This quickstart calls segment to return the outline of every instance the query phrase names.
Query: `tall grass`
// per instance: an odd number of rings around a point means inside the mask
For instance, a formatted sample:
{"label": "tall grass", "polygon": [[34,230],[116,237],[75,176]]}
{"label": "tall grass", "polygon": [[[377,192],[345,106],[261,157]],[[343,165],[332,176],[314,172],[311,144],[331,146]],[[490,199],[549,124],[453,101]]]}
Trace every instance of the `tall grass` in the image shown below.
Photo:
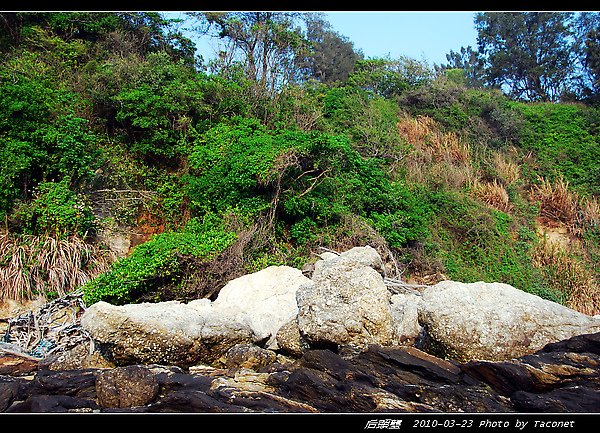
{"label": "tall grass", "polygon": [[453,188],[459,188],[470,183],[476,179],[476,171],[471,162],[472,156],[469,144],[454,132],[444,132],[434,120],[426,116],[411,117],[407,115],[401,117],[397,124],[398,131],[403,139],[412,146],[414,150],[406,156],[405,163],[408,178],[423,184],[435,183],[449,186]]}
{"label": "tall grass", "polygon": [[563,304],[584,314],[593,315],[600,314],[600,285],[597,278],[584,261],[577,258],[577,254],[566,250],[560,243],[551,241],[545,236],[535,247],[532,254],[533,264],[544,272],[546,278],[551,287],[563,295]]}
{"label": "tall grass", "polygon": [[110,265],[110,256],[99,247],[88,243],[77,237],[73,237],[66,239],[58,239],[47,236],[15,236],[4,232],[0,237],[0,299],[12,299],[20,302],[32,299],[36,296],[42,296],[46,298],[61,297],[81,286],[97,275],[107,270]]}
{"label": "tall grass", "polygon": [[[493,164],[499,176],[505,181],[507,185],[511,185],[521,178],[520,168],[519,165],[510,159],[508,155],[498,152],[494,152],[493,159]],[[511,149],[511,153],[516,152]]]}
{"label": "tall grass", "polygon": [[573,236],[581,236],[588,225],[597,225],[600,221],[600,205],[595,197],[587,198],[580,197],[577,193],[569,188],[569,182],[560,176],[553,183],[546,179],[540,178],[540,184],[533,186],[530,192],[530,198],[535,201],[539,201],[540,205],[540,216],[545,217],[562,222]]}
{"label": "tall grass", "polygon": [[474,196],[488,205],[498,210],[509,213],[513,210],[513,205],[510,203],[509,196],[504,186],[495,179],[491,182],[484,182],[477,180],[471,185],[471,191]]}

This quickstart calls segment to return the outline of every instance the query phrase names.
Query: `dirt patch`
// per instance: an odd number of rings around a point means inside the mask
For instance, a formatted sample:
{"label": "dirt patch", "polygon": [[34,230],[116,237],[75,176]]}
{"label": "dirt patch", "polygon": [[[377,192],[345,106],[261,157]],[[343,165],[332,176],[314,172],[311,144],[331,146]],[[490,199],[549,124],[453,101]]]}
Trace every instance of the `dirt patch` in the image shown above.
{"label": "dirt patch", "polygon": [[569,231],[566,225],[559,221],[546,217],[543,216],[536,218],[535,223],[537,232],[540,236],[545,237],[548,243],[557,245],[558,246],[565,250],[570,250],[575,245],[579,245],[579,240],[573,235]]}

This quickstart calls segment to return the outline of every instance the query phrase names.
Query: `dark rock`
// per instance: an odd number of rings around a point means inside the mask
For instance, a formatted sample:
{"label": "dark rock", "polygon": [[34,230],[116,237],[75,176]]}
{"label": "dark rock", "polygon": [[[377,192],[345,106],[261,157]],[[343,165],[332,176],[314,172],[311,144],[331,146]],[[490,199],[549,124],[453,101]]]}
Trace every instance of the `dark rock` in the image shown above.
{"label": "dark rock", "polygon": [[597,355],[600,355],[600,333],[595,333],[591,334],[582,334],[568,339],[553,343],[548,344],[539,352],[560,352],[583,353],[589,353]]}
{"label": "dark rock", "polygon": [[547,393],[537,394],[524,391],[517,391],[510,397],[518,411],[527,412],[538,412],[555,413],[566,412],[589,413],[600,412],[600,390],[580,387],[568,387],[553,390]]}
{"label": "dark rock", "polygon": [[58,371],[48,370],[43,362],[33,374],[33,379],[0,375],[0,412],[112,412],[149,413],[172,412],[207,413],[324,412],[328,413],[407,412],[457,412],[480,413],[539,412],[551,413],[600,412],[600,334],[577,336],[565,341],[550,344],[534,354],[502,362],[479,361],[462,364],[438,358],[412,347],[385,347],[374,345],[361,349],[341,347],[339,352],[323,349],[306,350],[301,358],[292,363],[272,363],[255,371],[242,366],[247,359],[259,359],[263,349],[241,346],[231,352],[231,368],[226,369],[197,365],[186,370],[180,367],[153,365],[135,365],[110,369],[82,369]]}
{"label": "dark rock", "polygon": [[23,402],[14,405],[5,412],[10,413],[53,413],[76,412],[91,412],[98,408],[94,401],[86,399],[78,398],[66,395],[33,395]]}
{"label": "dark rock", "polygon": [[148,406],[147,412],[156,413],[179,413],[183,412],[190,413],[237,413],[246,411],[243,407],[226,403],[203,392],[173,391],[159,401]]}
{"label": "dark rock", "polygon": [[3,412],[11,406],[14,401],[23,400],[26,394],[25,392],[28,382],[23,379],[0,376],[0,412]]}
{"label": "dark rock", "polygon": [[130,408],[139,406],[143,406],[155,400],[159,392],[159,384],[155,376],[150,369],[142,366],[127,366],[102,371],[98,372],[95,385],[98,403],[100,406],[110,408]]}
{"label": "dark rock", "polygon": [[88,370],[72,370],[62,371],[38,370],[32,383],[32,394],[59,395],[65,395],[86,398],[96,398],[95,387],[95,371],[90,369]]}

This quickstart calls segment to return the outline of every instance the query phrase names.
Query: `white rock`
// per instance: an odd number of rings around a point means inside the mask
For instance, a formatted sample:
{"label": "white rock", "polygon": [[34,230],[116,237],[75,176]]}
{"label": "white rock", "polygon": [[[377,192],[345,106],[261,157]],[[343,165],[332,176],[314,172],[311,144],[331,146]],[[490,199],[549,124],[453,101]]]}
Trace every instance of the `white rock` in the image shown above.
{"label": "white rock", "polygon": [[275,343],[275,338],[278,330],[297,315],[298,311],[296,300],[296,291],[303,285],[310,283],[310,279],[303,275],[301,270],[287,266],[270,266],[260,271],[240,277],[227,283],[220,291],[211,308],[219,311],[227,311],[229,315],[238,315],[245,318],[258,339],[268,339],[267,347],[272,347]]}
{"label": "white rock", "polygon": [[537,351],[548,343],[560,341],[578,335],[600,331],[600,320],[517,289],[507,284],[478,282],[469,284],[451,281],[443,281],[424,290],[419,313],[419,322],[424,326],[429,341],[435,347],[441,348],[445,355],[459,361],[467,361],[476,359],[498,361],[522,356]]}
{"label": "white rock", "polygon": [[379,272],[383,269],[383,264],[377,252],[372,247],[357,247],[340,255],[316,262],[311,283],[301,286],[297,293],[298,313],[298,326],[301,334],[311,345],[349,345],[359,347],[364,347],[369,344],[389,345],[394,342],[394,326],[390,306],[390,295]]}
{"label": "white rock", "polygon": [[[81,317],[81,325],[108,356],[112,360],[118,365],[137,363],[185,366],[194,365],[200,362],[210,363],[217,359],[235,344],[256,341],[256,338],[245,318],[235,317],[213,309],[205,304],[198,303],[192,306],[174,301],[168,302],[133,304],[115,306],[105,302],[99,302],[90,306]],[[203,308],[197,307],[204,304]]]}
{"label": "white rock", "polygon": [[402,293],[392,295],[390,301],[391,313],[394,321],[396,338],[395,339],[399,344],[406,345],[414,345],[417,341],[421,332],[422,328],[419,323],[419,307],[421,300],[420,296],[413,294],[403,294]]}

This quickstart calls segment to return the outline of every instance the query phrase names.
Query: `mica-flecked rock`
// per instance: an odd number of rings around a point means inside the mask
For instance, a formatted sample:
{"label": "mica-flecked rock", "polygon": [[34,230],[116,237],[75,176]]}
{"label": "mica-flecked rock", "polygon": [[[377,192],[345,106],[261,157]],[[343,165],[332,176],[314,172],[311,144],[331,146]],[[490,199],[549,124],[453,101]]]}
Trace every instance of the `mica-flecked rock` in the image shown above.
{"label": "mica-flecked rock", "polygon": [[423,291],[419,314],[419,321],[425,330],[426,340],[424,344],[427,350],[459,361],[480,360],[499,361],[518,357],[535,352],[549,343],[560,341],[578,335],[600,331],[600,320],[586,315],[561,305],[517,289],[507,284],[478,282],[469,284],[451,281],[443,281]]}

